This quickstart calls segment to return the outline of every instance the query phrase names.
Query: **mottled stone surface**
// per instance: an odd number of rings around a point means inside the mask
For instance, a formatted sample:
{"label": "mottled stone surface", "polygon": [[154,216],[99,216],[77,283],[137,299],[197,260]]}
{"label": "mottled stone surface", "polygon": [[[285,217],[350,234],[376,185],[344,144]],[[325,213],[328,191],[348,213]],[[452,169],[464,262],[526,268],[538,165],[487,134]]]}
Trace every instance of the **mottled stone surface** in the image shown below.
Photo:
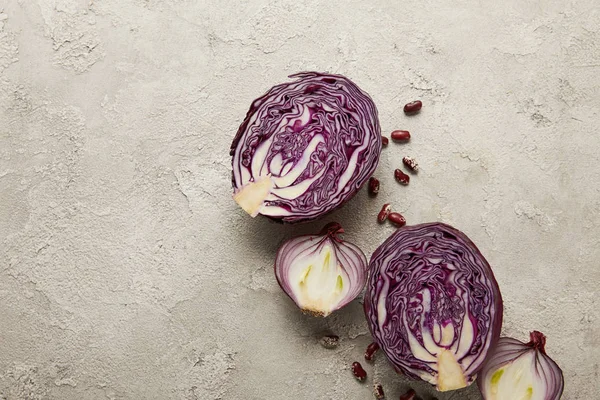
{"label": "mottled stone surface", "polygon": [[[490,3],[475,1],[434,1],[132,0],[0,0],[0,399],[308,399],[369,399],[374,378],[394,400],[409,384],[394,373],[381,356],[368,370],[368,384],[358,384],[347,369],[371,341],[359,301],[323,321],[301,315],[278,287],[271,269],[278,244],[297,233],[314,231],[334,219],[347,229],[347,237],[370,254],[394,229],[374,222],[382,203],[389,201],[412,222],[441,221],[455,225],[475,241],[493,266],[506,302],[504,333],[524,340],[533,328],[548,334],[547,352],[565,369],[565,399],[596,399],[600,390],[600,316],[598,300],[600,239],[600,14],[595,0],[541,2],[512,0]],[[247,216],[231,201],[229,144],[251,101],[288,75],[304,69],[345,74],[371,94],[378,107],[383,130],[408,129],[413,134],[410,144],[391,144],[385,149],[377,172],[382,188],[375,201],[364,192],[326,220],[294,228]],[[405,155],[414,156],[422,169],[406,188],[394,182],[393,172]],[[417,98],[424,100],[421,114],[408,118],[402,112],[403,104]],[[339,347],[329,351],[318,344],[324,331],[340,335]],[[439,399],[480,399],[475,386],[460,393],[438,395]],[[414,387],[427,398],[434,392],[419,383]]]}

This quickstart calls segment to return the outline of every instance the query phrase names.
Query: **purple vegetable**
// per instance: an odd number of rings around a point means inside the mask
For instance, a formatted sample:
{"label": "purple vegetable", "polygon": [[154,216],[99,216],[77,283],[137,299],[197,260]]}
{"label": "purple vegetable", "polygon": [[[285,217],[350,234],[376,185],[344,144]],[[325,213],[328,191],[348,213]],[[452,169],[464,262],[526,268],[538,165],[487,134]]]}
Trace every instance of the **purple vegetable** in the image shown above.
{"label": "purple vegetable", "polygon": [[231,146],[233,172],[232,179],[235,201],[253,217],[260,214],[286,222],[297,222],[311,220],[322,216],[343,204],[355,195],[376,169],[382,147],[379,121],[376,107],[370,97],[351,81],[343,76],[310,72],[305,72],[290,76],[297,81],[277,85],[253,102]]}
{"label": "purple vegetable", "polygon": [[355,245],[342,240],[338,235],[344,232],[340,224],[333,222],[324,227],[318,235],[305,235],[294,238],[284,243],[278,251],[275,263],[275,273],[278,283],[284,291],[304,312],[317,316],[327,316],[332,312],[343,307],[355,298],[363,290],[366,280],[367,260],[363,252]]}
{"label": "purple vegetable", "polygon": [[369,274],[364,306],[371,333],[397,371],[410,377],[424,380],[435,386],[440,391],[459,389],[473,383],[487,355],[499,339],[503,309],[501,295],[490,266],[474,244],[461,232],[450,226],[440,223],[429,223],[397,229],[374,253],[369,265]]}
{"label": "purple vegetable", "polygon": [[485,400],[511,400],[515,399],[536,400],[557,400],[561,397],[564,386],[564,380],[562,371],[558,366],[545,352],[546,337],[537,330],[530,333],[530,343],[524,343],[516,339],[505,337],[500,338],[494,351],[487,360],[478,378],[478,385]]}

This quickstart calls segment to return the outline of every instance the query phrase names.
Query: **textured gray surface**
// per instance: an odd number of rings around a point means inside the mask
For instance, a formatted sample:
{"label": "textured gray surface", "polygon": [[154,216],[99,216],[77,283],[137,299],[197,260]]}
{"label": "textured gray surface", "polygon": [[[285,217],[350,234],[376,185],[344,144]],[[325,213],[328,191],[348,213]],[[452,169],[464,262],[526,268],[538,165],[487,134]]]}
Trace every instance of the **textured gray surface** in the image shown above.
{"label": "textured gray surface", "polygon": [[[244,1],[126,0],[0,0],[0,399],[369,399],[371,386],[355,383],[347,369],[370,341],[358,301],[324,321],[302,316],[279,290],[271,270],[277,245],[297,232],[309,232],[334,219],[346,226],[347,238],[361,245],[368,256],[394,228],[375,224],[374,215],[387,199],[413,223],[440,220],[462,229],[477,243],[494,268],[505,298],[505,333],[524,340],[533,328],[548,334],[548,352],[565,369],[565,399],[595,399],[599,394],[600,316],[597,297],[600,278],[600,182],[598,124],[600,117],[600,17],[597,0],[539,2],[514,0],[490,3],[475,1],[350,1],[338,2],[259,0]],[[337,72],[349,76],[376,100],[384,133],[400,127],[414,132],[411,144],[386,148],[378,170],[383,189],[374,202],[364,192],[325,221],[299,227],[282,226],[244,215],[231,200],[228,146],[251,101],[289,74],[304,70]],[[423,169],[407,188],[395,184],[391,172],[407,153],[416,157]],[[407,384],[379,358],[369,375],[382,382],[393,400]],[[343,337],[339,350],[327,351],[316,342],[327,328]],[[406,119],[400,107],[417,97],[426,104],[421,115]],[[479,399],[473,389],[439,399]]]}

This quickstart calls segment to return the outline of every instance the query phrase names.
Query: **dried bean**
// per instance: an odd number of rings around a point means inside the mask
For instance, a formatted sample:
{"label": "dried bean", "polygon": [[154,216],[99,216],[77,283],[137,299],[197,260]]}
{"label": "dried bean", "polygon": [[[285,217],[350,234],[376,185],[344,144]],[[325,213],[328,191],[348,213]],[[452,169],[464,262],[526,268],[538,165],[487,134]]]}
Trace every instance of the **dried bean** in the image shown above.
{"label": "dried bean", "polygon": [[321,338],[320,343],[324,348],[328,349],[332,349],[337,347],[339,343],[339,337],[336,335],[326,335]]}
{"label": "dried bean", "polygon": [[391,211],[391,205],[388,203],[387,203],[383,205],[381,210],[378,215],[377,220],[378,218],[378,222],[383,223],[387,218]]}
{"label": "dried bean", "polygon": [[409,169],[414,172],[417,172],[419,168],[418,169],[418,165],[414,159],[410,157],[404,157],[402,160],[405,166]]}
{"label": "dried bean", "polygon": [[380,183],[378,179],[374,177],[369,178],[368,189],[369,194],[374,196],[374,195],[378,194],[379,191]]}
{"label": "dried bean", "polygon": [[383,136],[382,137],[382,146],[386,147],[389,143],[389,139],[387,137]]}
{"label": "dried bean", "polygon": [[410,135],[409,131],[401,130],[396,130],[391,133],[391,138],[396,141],[407,141],[410,139],[411,135]]}
{"label": "dried bean", "polygon": [[388,220],[399,227],[401,227],[405,225],[406,223],[406,221],[404,217],[399,213],[393,212],[388,215]]}
{"label": "dried bean", "polygon": [[379,345],[375,342],[372,342],[367,348],[364,356],[367,361],[371,361],[372,360],[374,355],[379,349]]}
{"label": "dried bean", "polygon": [[403,395],[400,396],[399,400],[421,400],[418,396],[417,398],[415,391],[412,389],[411,389]]}
{"label": "dried bean", "polygon": [[394,172],[395,179],[400,183],[403,185],[408,185],[410,180],[410,177],[402,171],[400,169],[396,169]]}
{"label": "dried bean", "polygon": [[375,384],[374,387],[373,393],[375,398],[379,400],[386,398],[381,384]]}
{"label": "dried bean", "polygon": [[421,110],[422,106],[422,102],[420,100],[416,100],[406,104],[404,107],[404,111],[406,114],[410,114],[415,113]]}
{"label": "dried bean", "polygon": [[365,380],[367,375],[366,371],[363,369],[362,365],[358,362],[354,362],[352,365],[352,372],[356,379],[361,382]]}

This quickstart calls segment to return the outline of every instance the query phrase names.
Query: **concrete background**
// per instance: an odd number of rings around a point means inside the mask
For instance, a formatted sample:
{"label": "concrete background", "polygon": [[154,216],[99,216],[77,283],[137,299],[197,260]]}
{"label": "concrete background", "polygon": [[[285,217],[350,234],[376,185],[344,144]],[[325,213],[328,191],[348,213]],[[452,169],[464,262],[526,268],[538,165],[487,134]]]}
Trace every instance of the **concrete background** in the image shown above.
{"label": "concrete background", "polygon": [[[346,238],[360,245],[368,256],[394,229],[378,225],[373,218],[383,202],[389,201],[413,223],[444,220],[469,234],[493,266],[505,299],[504,333],[526,341],[529,330],[538,329],[548,335],[547,351],[565,371],[565,399],[597,399],[600,392],[600,316],[598,300],[600,245],[600,182],[598,125],[600,118],[600,16],[597,0],[499,1],[352,1],[0,0],[0,399],[369,399],[373,379],[382,383],[392,400],[408,387],[408,381],[394,374],[381,356],[369,370],[368,384],[356,383],[347,368],[361,356],[370,338],[358,300],[324,321],[301,315],[277,286],[271,267],[279,243],[295,234],[317,230],[326,222],[337,219],[347,230]],[[413,141],[385,149],[377,172],[383,189],[375,201],[362,192],[345,207],[322,221],[298,227],[282,226],[244,215],[231,199],[229,144],[251,101],[290,74],[305,70],[344,73],[374,97],[384,132],[404,128],[413,132]],[[403,155],[415,156],[423,169],[407,188],[394,183],[392,172]],[[316,341],[328,329],[342,337],[338,350],[324,350]],[[418,97],[426,104],[420,116],[404,117],[401,106]],[[438,395],[439,399],[480,399],[474,387],[460,393]],[[427,400],[433,392],[422,384],[413,384]]]}

